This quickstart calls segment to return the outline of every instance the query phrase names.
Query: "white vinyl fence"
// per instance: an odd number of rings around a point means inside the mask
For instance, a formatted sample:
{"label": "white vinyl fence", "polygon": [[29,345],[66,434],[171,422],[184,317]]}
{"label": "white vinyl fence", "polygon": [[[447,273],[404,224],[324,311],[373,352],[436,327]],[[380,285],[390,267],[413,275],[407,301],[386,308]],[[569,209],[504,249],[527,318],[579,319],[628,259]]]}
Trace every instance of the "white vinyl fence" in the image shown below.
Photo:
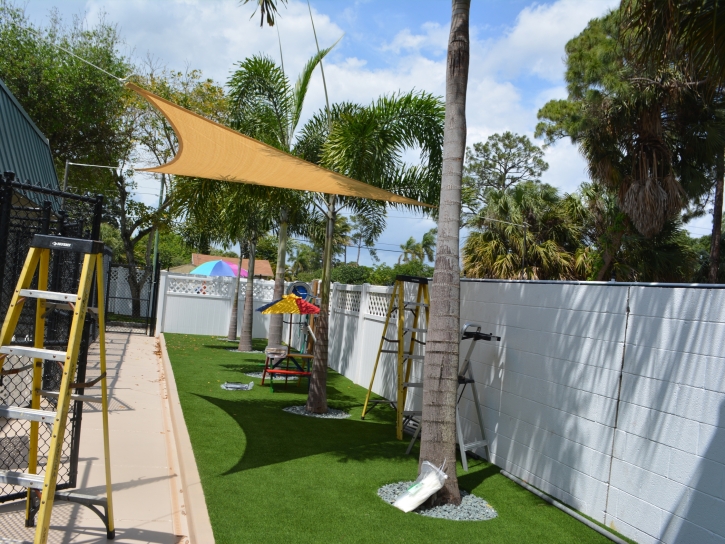
{"label": "white vinyl fence", "polygon": [[[463,281],[461,285],[461,322],[479,322],[485,331],[502,337],[500,342],[479,341],[472,357],[493,463],[638,542],[725,543],[725,291],[722,287],[605,283],[486,281]],[[381,337],[391,288],[333,285],[330,322],[330,366],[361,386],[368,387]],[[205,280],[163,275],[159,311],[159,331],[226,335],[231,303],[230,280]],[[373,390],[389,399],[395,396],[395,359],[386,353],[381,359]],[[460,405],[467,442],[479,437],[469,388]],[[271,298],[271,282],[255,283],[255,308]],[[254,336],[266,336],[265,317],[255,312]],[[413,395],[409,403],[419,405],[421,397]]]}

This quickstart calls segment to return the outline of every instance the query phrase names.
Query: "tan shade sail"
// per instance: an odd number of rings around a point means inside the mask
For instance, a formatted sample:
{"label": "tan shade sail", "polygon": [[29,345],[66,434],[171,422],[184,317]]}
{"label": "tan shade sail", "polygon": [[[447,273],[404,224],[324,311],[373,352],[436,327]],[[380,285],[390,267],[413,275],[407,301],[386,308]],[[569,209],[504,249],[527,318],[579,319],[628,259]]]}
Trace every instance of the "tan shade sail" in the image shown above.
{"label": "tan shade sail", "polygon": [[265,144],[198,115],[131,83],[126,83],[127,87],[136,92],[154,106],[168,119],[176,134],[179,144],[178,153],[169,163],[156,167],[139,169],[144,171],[251,184],[372,199],[419,206],[431,206],[390,192],[330,171]]}

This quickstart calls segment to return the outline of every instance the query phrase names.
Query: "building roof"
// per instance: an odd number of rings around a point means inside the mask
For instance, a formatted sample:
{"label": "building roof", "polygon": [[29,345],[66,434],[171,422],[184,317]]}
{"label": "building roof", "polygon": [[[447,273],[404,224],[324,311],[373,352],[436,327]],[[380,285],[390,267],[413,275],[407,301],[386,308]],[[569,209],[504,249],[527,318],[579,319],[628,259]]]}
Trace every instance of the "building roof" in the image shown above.
{"label": "building roof", "polygon": [[[225,257],[192,253],[192,264],[195,267],[212,260],[222,260],[229,263],[237,265],[239,264],[239,258]],[[255,277],[274,278],[274,273],[268,260],[255,259],[255,268],[254,275]],[[242,267],[244,270],[248,270],[248,259],[242,259]]]}
{"label": "building roof", "polygon": [[[15,173],[17,181],[23,182],[46,188],[58,190],[59,185],[48,140],[38,128],[1,79],[0,81],[0,172],[11,171]],[[20,192],[39,206],[43,200],[50,199],[55,212],[61,208],[58,198],[33,192]]]}

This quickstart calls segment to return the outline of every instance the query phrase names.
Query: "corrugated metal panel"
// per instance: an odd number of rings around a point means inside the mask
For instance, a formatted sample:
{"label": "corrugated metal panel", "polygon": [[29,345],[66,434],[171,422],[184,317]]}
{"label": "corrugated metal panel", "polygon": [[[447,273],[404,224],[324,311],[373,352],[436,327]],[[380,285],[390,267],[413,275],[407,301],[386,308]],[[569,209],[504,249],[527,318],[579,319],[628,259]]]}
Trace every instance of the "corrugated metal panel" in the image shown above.
{"label": "corrugated metal panel", "polygon": [[[0,171],[11,171],[15,172],[17,180],[38,186],[59,190],[59,185],[48,141],[2,81],[0,79]],[[46,199],[52,199],[53,207],[57,212],[59,208],[59,203],[57,198],[30,192],[26,196],[39,205]]]}

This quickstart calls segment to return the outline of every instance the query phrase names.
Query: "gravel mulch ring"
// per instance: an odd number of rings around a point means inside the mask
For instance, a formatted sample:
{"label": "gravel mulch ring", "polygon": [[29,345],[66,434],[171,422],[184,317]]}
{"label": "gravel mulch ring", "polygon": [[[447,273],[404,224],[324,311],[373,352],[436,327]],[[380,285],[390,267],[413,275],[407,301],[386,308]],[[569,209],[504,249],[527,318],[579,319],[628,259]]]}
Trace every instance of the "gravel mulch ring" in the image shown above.
{"label": "gravel mulch ring", "polygon": [[[245,373],[245,375],[253,378],[262,379],[263,377],[263,372],[261,371],[259,372],[251,372]],[[299,376],[289,376],[287,377],[288,381],[294,381],[298,380]]]}
{"label": "gravel mulch ring", "polygon": [[351,416],[350,414],[344,411],[331,408],[328,408],[328,412],[324,414],[316,414],[308,412],[304,406],[291,406],[289,407],[283,408],[284,411],[290,413],[303,416],[327,419],[345,419]]}
{"label": "gravel mulch ring", "polygon": [[[461,494],[462,500],[460,506],[447,505],[439,506],[424,510],[422,506],[413,511],[413,512],[424,516],[459,521],[478,521],[489,520],[497,517],[496,511],[484,500],[461,489]],[[389,504],[393,504],[397,498],[411,486],[415,482],[411,481],[404,481],[386,485],[380,488],[377,493],[379,497]]]}

